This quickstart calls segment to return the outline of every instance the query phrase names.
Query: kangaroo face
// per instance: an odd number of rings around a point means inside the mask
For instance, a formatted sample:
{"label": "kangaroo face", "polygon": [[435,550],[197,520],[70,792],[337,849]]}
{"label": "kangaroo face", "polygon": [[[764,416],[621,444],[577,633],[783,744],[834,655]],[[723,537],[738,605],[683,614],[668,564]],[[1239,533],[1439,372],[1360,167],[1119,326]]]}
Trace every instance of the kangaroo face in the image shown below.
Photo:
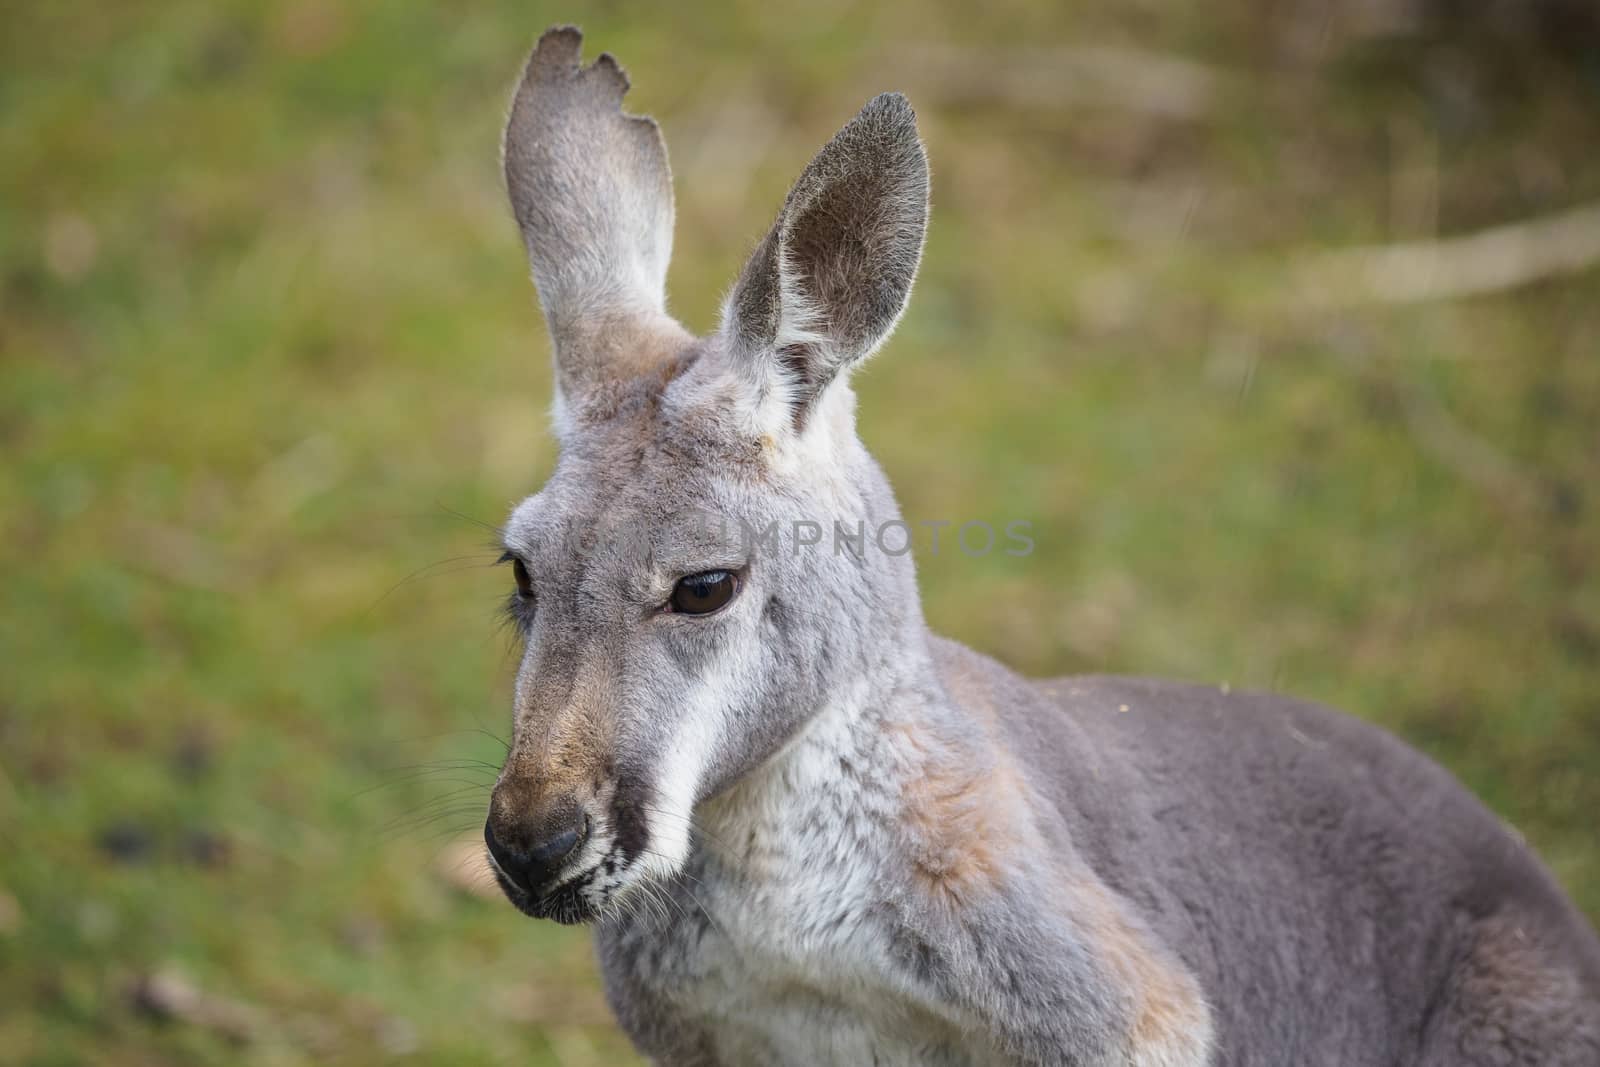
{"label": "kangaroo face", "polygon": [[576,31],[557,31],[541,40],[520,86],[505,136],[506,176],[554,343],[561,456],[549,483],[515,509],[504,530],[506,558],[517,580],[510,607],[526,642],[516,685],[512,747],[493,794],[485,835],[499,880],[511,900],[530,914],[571,922],[594,918],[648,879],[673,875],[689,856],[693,808],[763,761],[870,663],[917,610],[909,559],[848,539],[898,516],[887,485],[855,436],[848,369],[882,343],[903,307],[919,257],[926,210],[927,169],[909,107],[897,96],[876,99],[813,160],[733,289],[717,334],[697,342],[665,315],[663,289],[673,213],[663,145],[653,122],[620,113],[626,81],[608,57],[582,68]]}
{"label": "kangaroo face", "polygon": [[568,426],[556,471],[541,491],[516,507],[504,529],[505,550],[516,579],[509,607],[525,641],[515,694],[512,746],[493,797],[486,836],[507,894],[528,913],[572,922],[593,917],[643,879],[673,874],[688,856],[693,808],[772,754],[847,678],[860,673],[885,632],[899,629],[911,565],[866,543],[835,540],[833,523],[851,533],[895,515],[887,487],[849,428],[847,410],[818,413],[836,421],[840,440],[798,442],[763,440],[726,399],[736,382],[727,352],[701,344],[683,354],[687,366],[672,382],[637,381],[638,405],[597,422]]}

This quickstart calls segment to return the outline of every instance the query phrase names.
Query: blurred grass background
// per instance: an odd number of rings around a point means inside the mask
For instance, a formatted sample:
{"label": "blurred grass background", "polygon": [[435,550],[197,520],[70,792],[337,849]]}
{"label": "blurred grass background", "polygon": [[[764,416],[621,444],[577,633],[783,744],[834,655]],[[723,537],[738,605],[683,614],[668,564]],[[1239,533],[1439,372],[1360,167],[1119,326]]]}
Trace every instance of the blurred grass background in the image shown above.
{"label": "blurred grass background", "polygon": [[493,616],[509,577],[491,568],[490,527],[550,469],[548,350],[498,176],[497,135],[512,78],[540,28],[573,20],[632,72],[631,107],[663,121],[678,180],[675,310],[699,332],[805,159],[874,91],[904,89],[918,107],[935,172],[935,218],[914,305],[892,345],[859,378],[862,432],[892,474],[909,519],[1031,519],[1034,556],[920,560],[933,625],[1034,673],[1119,670],[1286,691],[1334,703],[1388,725],[1448,765],[1535,843],[1590,915],[1600,915],[1600,271],[1462,297],[1399,303],[1381,289],[1308,304],[1302,281],[1327,251],[1461,234],[1555,213],[1600,198],[1600,51],[1582,5],[1353,0],[1337,3],[1022,2],[765,5],[291,3],[163,3],[8,5],[0,15],[0,558],[0,1062],[34,1064],[414,1062],[578,1065],[632,1062],[609,1023],[583,934],[529,921],[458,886],[459,835],[475,835],[506,725],[512,653]]}

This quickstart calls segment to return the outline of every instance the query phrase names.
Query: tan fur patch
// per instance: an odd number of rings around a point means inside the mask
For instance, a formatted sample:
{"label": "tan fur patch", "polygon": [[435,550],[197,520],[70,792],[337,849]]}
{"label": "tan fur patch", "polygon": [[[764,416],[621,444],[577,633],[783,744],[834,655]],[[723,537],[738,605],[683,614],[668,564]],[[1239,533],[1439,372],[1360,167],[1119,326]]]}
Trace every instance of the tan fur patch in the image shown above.
{"label": "tan fur patch", "polygon": [[594,364],[604,370],[603,376],[592,375],[569,400],[579,421],[591,424],[609,422],[626,410],[651,408],[667,385],[689,365],[696,340],[671,318],[645,319],[630,316],[601,322],[591,334],[586,332],[583,344],[595,353]]}
{"label": "tan fur patch", "polygon": [[1008,853],[1015,855],[1026,839],[1016,815],[1021,812],[1020,781],[1012,767],[999,763],[984,765],[966,760],[920,727],[900,722],[889,727],[901,738],[914,767],[903,790],[903,816],[913,841],[916,873],[928,891],[957,905],[974,895],[993,890],[999,879]]}
{"label": "tan fur patch", "polygon": [[[1058,886],[1059,911],[1079,928],[1107,970],[1107,978],[1123,991],[1133,1009],[1127,1038],[1129,1063],[1142,1067],[1173,1067],[1204,1063],[1212,1033],[1210,1013],[1196,979],[1181,963],[1166,956],[1130,915],[1125,906],[1092,872],[1061,870]],[[945,778],[940,774],[930,774],[931,784],[908,789],[907,804],[917,812],[913,829],[930,844],[930,855],[943,857],[942,848],[975,848],[975,857],[940,868],[931,883],[954,897],[996,873],[999,860],[1008,849],[1024,849],[1041,858],[1049,849],[1030,828],[1028,786],[1004,752],[997,733],[1001,711],[994,703],[993,689],[972,661],[952,656],[942,664],[941,677],[951,697],[985,729],[998,753],[990,766]],[[951,828],[922,825],[937,819],[954,817]],[[906,738],[927,751],[926,741],[903,729]],[[982,805],[987,815],[968,814],[972,805]],[[1025,827],[1007,835],[1004,827]]]}
{"label": "tan fur patch", "polygon": [[[911,722],[887,725],[910,763],[903,793],[903,817],[914,844],[915,875],[929,895],[955,909],[970,904],[974,897],[993,891],[1008,870],[1022,866],[1028,857],[1044,858],[1049,847],[1032,827],[1027,784],[1002,749],[980,756],[956,750]],[[1204,1063],[1212,1032],[1210,1013],[1195,979],[1181,963],[1167,956],[1129,914],[1125,905],[1089,871],[1063,871],[1057,884],[1060,913],[1077,927],[1131,1007],[1127,1044],[1128,1062],[1137,1067],[1179,1067]],[[952,674],[946,682],[967,707],[993,709],[979,692],[959,690],[966,680]]]}
{"label": "tan fur patch", "polygon": [[[540,726],[525,732],[505,766],[500,787],[529,811],[565,793],[588,798],[605,775],[614,740],[615,722],[604,677],[580,677],[555,711],[540,709],[524,713],[526,723]],[[556,694],[541,694],[547,700]]]}
{"label": "tan fur patch", "polygon": [[959,663],[949,664],[943,677],[951,696],[982,725],[991,742],[983,755],[953,749],[949,744],[932,736],[925,728],[903,722],[889,726],[900,737],[914,768],[903,794],[906,824],[918,846],[917,871],[929,889],[957,904],[976,893],[994,889],[1009,853],[1015,862],[1024,848],[1038,847],[1037,836],[1027,821],[1026,785],[1002,748],[992,743],[998,715],[990,691],[981,678]]}
{"label": "tan fur patch", "polygon": [[1148,936],[1135,928],[1109,890],[1097,882],[1074,880],[1066,899],[1114,977],[1134,1005],[1128,1039],[1132,1063],[1152,1066],[1203,1062],[1199,1057],[1209,1045],[1211,1030],[1210,1014],[1194,978],[1180,963],[1167,959],[1149,944]]}

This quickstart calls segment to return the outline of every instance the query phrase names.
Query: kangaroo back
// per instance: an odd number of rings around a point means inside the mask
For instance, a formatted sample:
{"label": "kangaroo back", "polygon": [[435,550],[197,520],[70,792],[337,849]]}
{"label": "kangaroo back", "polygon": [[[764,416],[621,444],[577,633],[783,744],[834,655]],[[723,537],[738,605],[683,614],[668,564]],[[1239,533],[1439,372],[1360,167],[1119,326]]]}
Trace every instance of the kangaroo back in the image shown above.
{"label": "kangaroo back", "polygon": [[[1341,1063],[1395,1062],[1395,1050],[1437,1046],[1444,1062],[1589,1063],[1600,1054],[1600,942],[1524,842],[1437,765],[1373,726],[1323,707],[1282,697],[1138,679],[1083,677],[1033,684],[1046,698],[1031,718],[1007,719],[1007,737],[1095,870],[1131,898],[1198,975],[1213,1008],[1220,1048],[1235,1050],[1228,1063],[1322,1062],[1329,1049],[1342,1049]],[[1483,1046],[1479,1059],[1464,1055],[1453,1043]],[[995,687],[1008,688],[1008,673],[994,669]],[[972,664],[972,654],[951,649],[951,659]],[[1503,1023],[1507,1030],[1492,1040],[1484,1034]]]}

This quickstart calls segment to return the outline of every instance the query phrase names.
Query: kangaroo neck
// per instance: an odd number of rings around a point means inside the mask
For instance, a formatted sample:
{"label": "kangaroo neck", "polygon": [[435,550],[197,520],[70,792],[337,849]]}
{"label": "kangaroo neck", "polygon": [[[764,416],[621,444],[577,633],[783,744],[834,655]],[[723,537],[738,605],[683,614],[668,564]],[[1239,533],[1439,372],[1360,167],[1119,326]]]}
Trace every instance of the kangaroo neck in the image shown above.
{"label": "kangaroo neck", "polygon": [[762,866],[760,853],[793,836],[800,828],[821,823],[889,865],[912,863],[906,826],[915,822],[915,794],[918,783],[947,775],[954,766],[975,774],[995,765],[999,756],[981,726],[949,697],[934,666],[926,639],[903,643],[896,656],[838,686],[821,708],[772,756],[697,810],[696,817],[717,860],[734,868]]}

